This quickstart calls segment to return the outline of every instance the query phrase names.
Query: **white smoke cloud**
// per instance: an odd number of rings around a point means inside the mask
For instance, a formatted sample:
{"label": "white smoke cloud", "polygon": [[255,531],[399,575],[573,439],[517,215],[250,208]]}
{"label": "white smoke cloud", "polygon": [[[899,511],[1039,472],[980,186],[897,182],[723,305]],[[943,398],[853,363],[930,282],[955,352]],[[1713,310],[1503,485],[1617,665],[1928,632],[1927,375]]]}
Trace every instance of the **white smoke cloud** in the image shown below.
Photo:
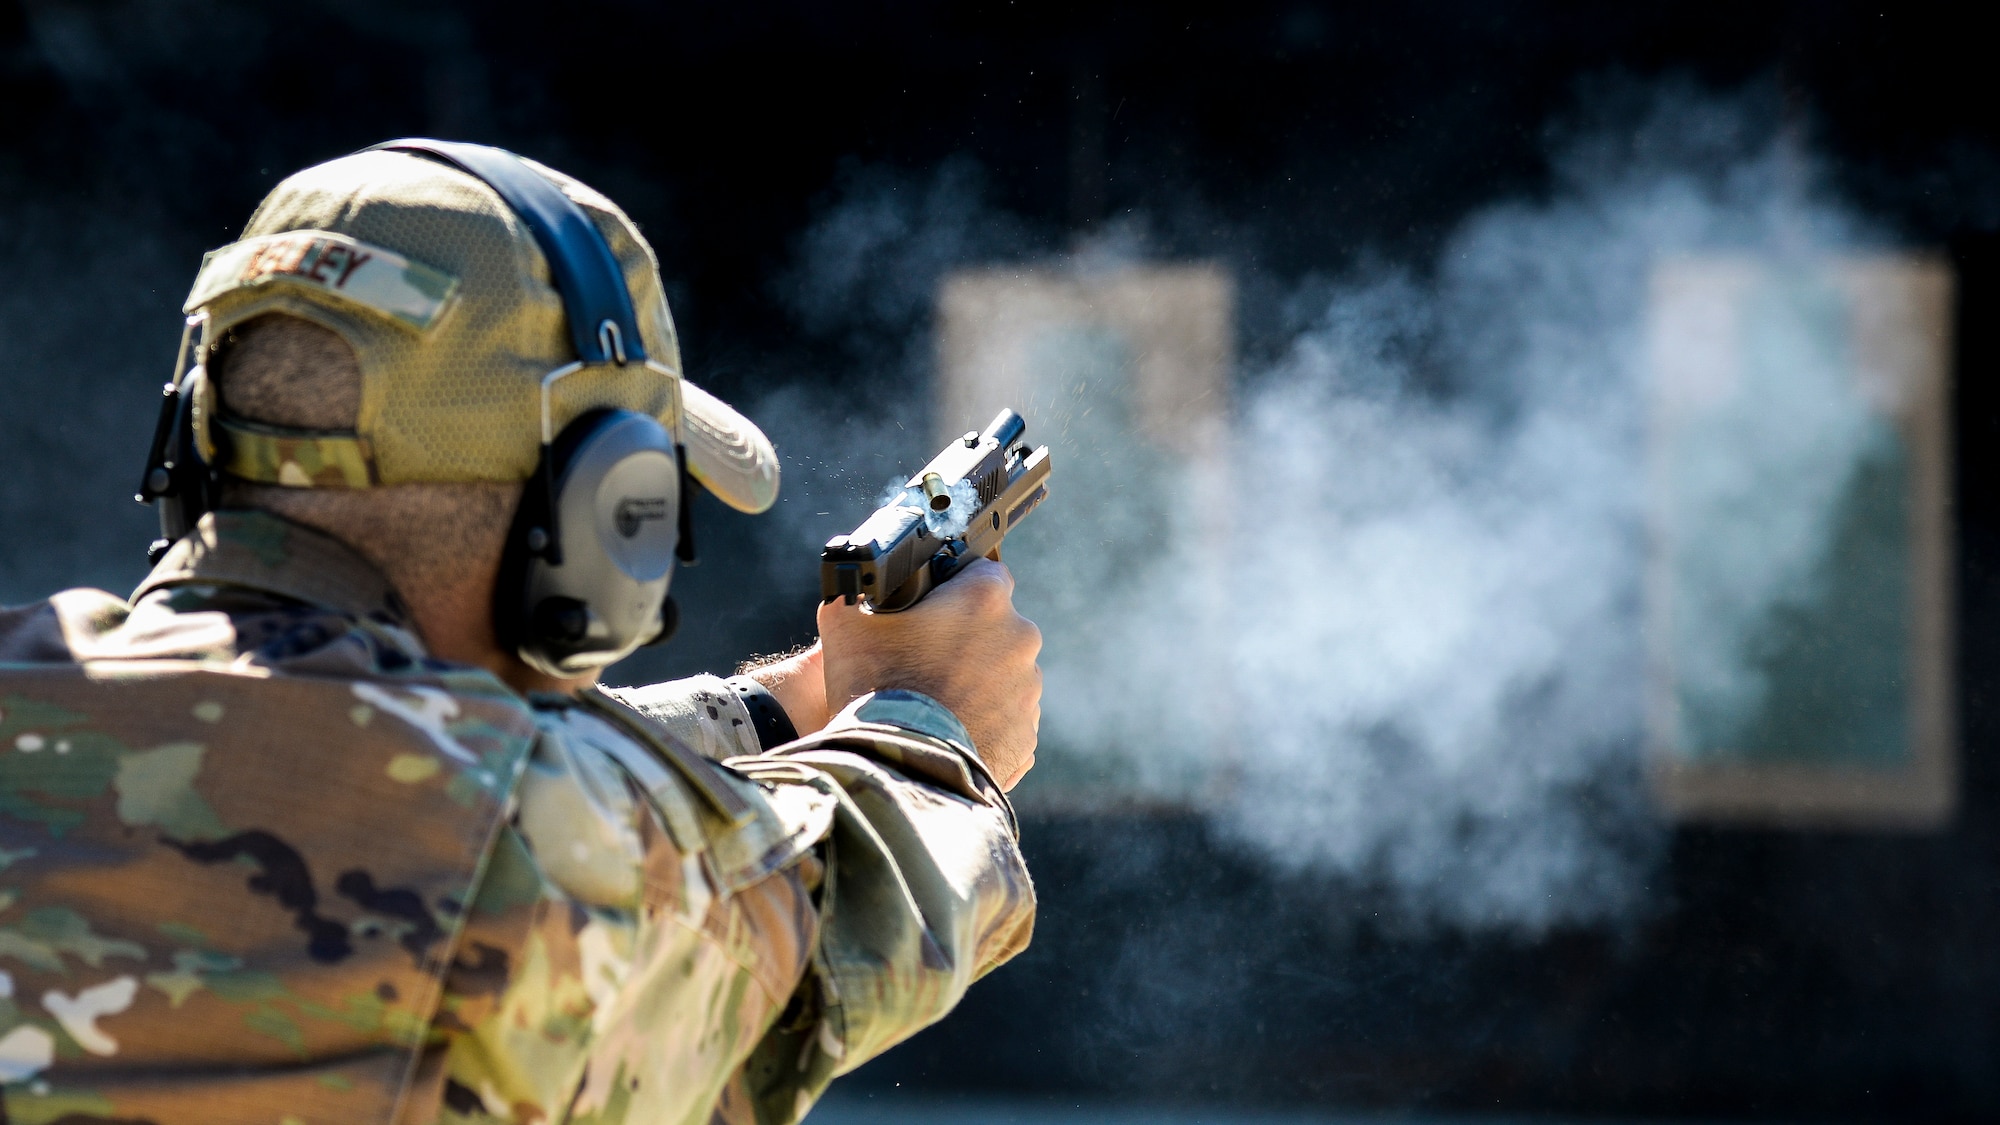
{"label": "white smoke cloud", "polygon": [[[1634,916],[1664,837],[1644,775],[1647,293],[1654,267],[1681,254],[1728,252],[1795,261],[1861,244],[1861,224],[1815,190],[1810,161],[1745,102],[1666,92],[1638,119],[1574,132],[1555,159],[1555,187],[1540,201],[1501,201],[1464,218],[1432,261],[1298,282],[1290,297],[1295,332],[1242,370],[1220,478],[1191,482],[1164,460],[1125,481],[1084,396],[1029,409],[1030,434],[1056,446],[1055,496],[1008,552],[1023,582],[1019,599],[1048,636],[1042,771],[1023,788],[1024,802],[1194,800],[1221,831],[1285,867],[1330,870],[1388,891],[1412,919],[1531,933]],[[1760,689],[1742,648],[1744,625],[1806,586],[1827,547],[1833,508],[1867,443],[1854,415],[1745,419],[1737,454],[1711,463],[1719,502],[1738,502],[1736,532],[1709,546],[1729,575],[1703,674],[1749,698]],[[829,263],[827,292],[877,285],[875,339],[906,335],[909,358],[930,354],[922,302],[946,267],[1005,256],[989,244],[968,252],[985,214],[959,168],[929,186],[861,184],[810,235],[795,285],[810,293],[815,261]],[[1230,536],[1158,499],[1205,488],[1225,498]],[[1757,491],[1772,464],[1794,487]],[[1066,368],[1088,373],[1100,358],[1078,352]],[[811,501],[851,514],[854,497]],[[1818,372],[1798,348],[1800,379]],[[1111,268],[1097,246],[1087,268]]]}
{"label": "white smoke cloud", "polygon": [[[1212,644],[1227,652],[1230,693],[1256,721],[1238,736],[1232,785],[1216,815],[1228,831],[1287,865],[1321,864],[1387,881],[1413,912],[1468,926],[1496,925],[1529,931],[1620,916],[1638,905],[1661,832],[1645,791],[1642,760],[1644,660],[1640,589],[1646,545],[1647,282],[1657,264],[1691,253],[1744,253],[1783,263],[1856,247],[1863,236],[1838,206],[1812,195],[1803,156],[1782,136],[1709,170],[1676,165],[1676,137],[1712,138],[1720,106],[1668,98],[1637,133],[1650,158],[1635,167],[1610,147],[1581,142],[1564,165],[1566,188],[1547,203],[1499,205],[1468,218],[1444,247],[1430,283],[1362,278],[1327,296],[1314,323],[1250,383],[1236,430],[1233,470],[1240,482],[1287,482],[1280,537],[1253,540],[1252,573],[1290,573],[1291,580],[1253,586],[1234,599]],[[1761,684],[1745,639],[1781,599],[1803,597],[1829,546],[1836,506],[1874,431],[1851,395],[1823,394],[1824,410],[1744,415],[1705,465],[1713,503],[1732,517],[1699,546],[1736,596],[1694,627],[1711,633],[1704,673],[1752,706]],[[1766,363],[1804,386],[1842,377],[1791,338]]]}

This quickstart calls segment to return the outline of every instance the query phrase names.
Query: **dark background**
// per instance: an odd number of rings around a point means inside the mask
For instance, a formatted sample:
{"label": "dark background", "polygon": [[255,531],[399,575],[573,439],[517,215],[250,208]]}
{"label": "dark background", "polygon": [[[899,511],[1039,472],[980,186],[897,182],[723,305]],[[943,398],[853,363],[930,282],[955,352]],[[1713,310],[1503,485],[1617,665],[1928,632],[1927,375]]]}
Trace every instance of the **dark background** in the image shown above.
{"label": "dark background", "polygon": [[[1548,193],[1551,136],[1617,114],[1648,82],[1753,92],[1808,135],[1846,197],[1909,243],[1948,249],[1961,279],[1957,417],[1964,775],[1961,812],[1950,831],[1923,836],[1682,828],[1659,875],[1661,911],[1630,927],[1515,939],[1412,931],[1379,920],[1368,889],[1313,877],[1283,878],[1211,839],[1200,821],[1159,815],[1031,819],[1025,844],[1045,901],[1035,948],[977,989],[953,1018],[850,1079],[888,1099],[940,1091],[1436,1109],[1937,1120],[2000,1115],[1999,777],[1984,751],[2000,733],[1992,696],[2000,516],[1989,497],[2000,418],[1991,312],[2000,305],[2000,165],[1990,40],[1952,10],[1831,3],[1634,5],[1429,3],[1400,5],[1047,3],[667,6],[600,0],[560,3],[62,3],[0,0],[0,279],[0,389],[0,538],[50,537],[0,571],[10,601],[78,580],[130,587],[150,517],[107,500],[82,534],[50,476],[113,494],[133,475],[198,253],[230,239],[261,194],[286,171],[395,135],[419,133],[501,143],[581,176],[624,204],[658,248],[692,374],[726,397],[753,397],[776,380],[808,377],[870,409],[872,344],[816,326],[782,290],[803,232],[855,176],[972,162],[995,207],[1020,218],[1014,245],[1053,250],[1132,213],[1150,214],[1153,252],[1225,256],[1246,293],[1243,349],[1254,356],[1266,332],[1255,295],[1368,256],[1421,263],[1461,216],[1483,202]],[[757,529],[710,504],[701,515],[709,563],[678,584],[693,635],[637,674],[681,672],[803,637],[806,611],[756,602]]]}

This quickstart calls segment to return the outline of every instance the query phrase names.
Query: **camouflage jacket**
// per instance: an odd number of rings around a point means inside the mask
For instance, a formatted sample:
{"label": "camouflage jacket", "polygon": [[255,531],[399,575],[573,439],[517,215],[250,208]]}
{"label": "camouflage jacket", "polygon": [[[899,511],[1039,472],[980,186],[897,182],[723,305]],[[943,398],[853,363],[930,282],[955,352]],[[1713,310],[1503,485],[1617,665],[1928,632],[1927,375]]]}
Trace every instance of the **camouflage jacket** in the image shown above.
{"label": "camouflage jacket", "polygon": [[525,701],[486,672],[427,658],[386,581],[336,541],[266,515],[222,512],[173,549],[130,601],[79,589],[0,615],[0,1122],[310,1125],[339,1122],[796,1122],[830,1080],[942,1016],[975,979],[1026,946],[1035,906],[1009,806],[950,713],[921,695],[885,691],[856,702],[820,734],[761,753],[741,703],[715,679]]}

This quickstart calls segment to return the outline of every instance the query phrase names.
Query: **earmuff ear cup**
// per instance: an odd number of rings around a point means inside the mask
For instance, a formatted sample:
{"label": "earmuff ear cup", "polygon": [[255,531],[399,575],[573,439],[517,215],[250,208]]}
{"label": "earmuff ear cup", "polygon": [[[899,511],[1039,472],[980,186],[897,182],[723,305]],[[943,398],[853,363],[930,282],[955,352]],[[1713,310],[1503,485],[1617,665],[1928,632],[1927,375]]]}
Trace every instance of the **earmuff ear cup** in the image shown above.
{"label": "earmuff ear cup", "polygon": [[681,507],[680,465],[672,438],[656,420],[637,412],[595,411],[572,422],[544,452],[543,461],[526,487],[509,536],[495,593],[495,625],[501,641],[533,667],[553,676],[572,677],[608,665],[667,632],[667,591],[678,545]]}
{"label": "earmuff ear cup", "polygon": [[220,483],[217,468],[227,457],[227,446],[218,448],[208,435],[215,410],[215,391],[204,365],[196,364],[163,398],[161,416],[138,499],[158,504],[161,535],[148,549],[149,562],[156,564],[172,544],[193,530],[203,516],[220,504]]}

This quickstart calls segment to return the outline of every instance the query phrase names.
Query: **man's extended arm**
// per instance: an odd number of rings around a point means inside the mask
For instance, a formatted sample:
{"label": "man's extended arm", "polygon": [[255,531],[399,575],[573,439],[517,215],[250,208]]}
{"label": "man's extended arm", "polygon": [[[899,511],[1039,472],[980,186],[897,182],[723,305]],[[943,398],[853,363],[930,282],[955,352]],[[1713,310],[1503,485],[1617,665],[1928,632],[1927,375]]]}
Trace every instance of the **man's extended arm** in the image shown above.
{"label": "man's extended arm", "polygon": [[[928,695],[949,709],[969,733],[975,754],[1008,791],[1032,768],[1040,716],[1039,629],[1012,608],[1013,577],[1004,565],[982,560],[967,566],[955,580],[917,608],[895,615],[873,614],[834,601],[821,606],[818,621],[823,642],[782,656],[748,663],[742,671],[768,689],[786,709],[797,732],[808,735],[821,729],[838,710],[869,691],[895,687]],[[755,739],[753,717],[719,677],[701,676],[644,687],[614,690],[620,698],[666,724],[689,745],[716,759],[768,749]]]}
{"label": "man's extended arm", "polygon": [[[752,671],[777,692],[806,737],[769,750],[757,745],[743,700],[716,676],[613,692],[666,726],[685,742],[766,788],[776,808],[832,805],[817,852],[825,871],[814,896],[819,922],[811,974],[730,1085],[723,1108],[725,1120],[793,1120],[832,1080],[946,1014],[973,981],[1026,947],[1034,915],[1034,892],[1018,849],[1013,812],[1002,791],[1030,767],[1039,712],[1038,631],[1012,610],[1012,578],[1003,566],[981,562],[907,614],[878,618],[836,604],[821,608],[824,645]],[[828,721],[799,683],[809,676],[842,708]]]}
{"label": "man's extended arm", "polygon": [[729,760],[726,766],[760,785],[785,820],[809,832],[807,807],[831,808],[814,853],[822,866],[813,899],[818,917],[811,967],[779,1018],[731,1080],[719,1110],[722,1121],[797,1121],[834,1079],[943,1018],[976,980],[1026,948],[1034,922],[1034,889],[1019,853],[1013,807],[975,755],[960,723],[933,699],[904,691],[882,691],[856,700],[822,730],[771,753]]}

